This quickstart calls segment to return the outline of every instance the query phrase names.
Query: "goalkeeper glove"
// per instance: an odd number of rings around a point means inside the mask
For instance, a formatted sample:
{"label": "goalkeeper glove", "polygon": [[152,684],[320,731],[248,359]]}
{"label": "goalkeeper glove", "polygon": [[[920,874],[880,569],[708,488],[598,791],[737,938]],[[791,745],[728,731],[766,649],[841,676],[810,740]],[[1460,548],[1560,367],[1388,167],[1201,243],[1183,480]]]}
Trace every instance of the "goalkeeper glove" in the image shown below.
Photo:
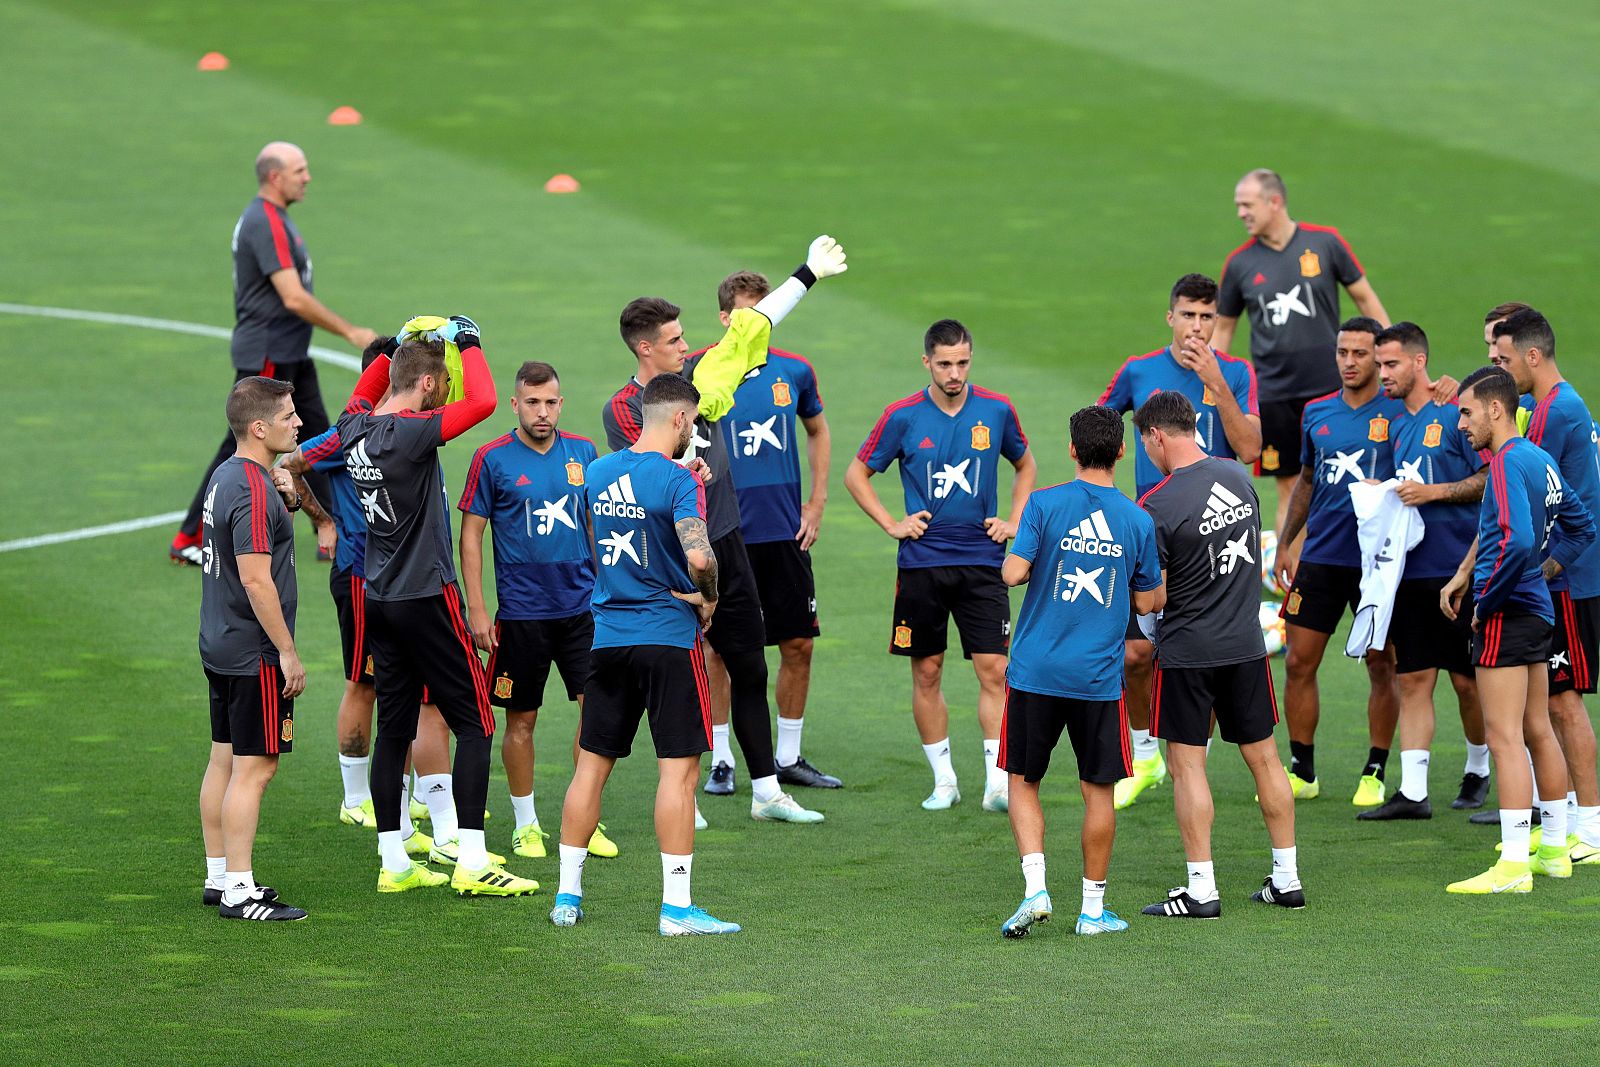
{"label": "goalkeeper glove", "polygon": [[830,236],[823,235],[816,238],[809,246],[806,258],[805,265],[818,280],[847,272],[846,254],[844,248]]}
{"label": "goalkeeper glove", "polygon": [[476,323],[464,316],[453,316],[436,332],[443,341],[455,344],[460,350],[472,347],[481,347],[480,331]]}

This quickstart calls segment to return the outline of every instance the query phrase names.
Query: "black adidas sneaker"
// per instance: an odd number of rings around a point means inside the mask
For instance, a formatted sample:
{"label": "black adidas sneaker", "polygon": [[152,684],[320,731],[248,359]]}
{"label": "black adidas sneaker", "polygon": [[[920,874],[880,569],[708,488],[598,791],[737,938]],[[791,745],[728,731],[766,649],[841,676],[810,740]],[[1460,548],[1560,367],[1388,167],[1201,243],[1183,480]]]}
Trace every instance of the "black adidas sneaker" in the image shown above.
{"label": "black adidas sneaker", "polygon": [[266,921],[295,921],[305,919],[308,913],[302,909],[291,906],[276,898],[269,900],[262,897],[254,897],[236,905],[230,905],[224,902],[219,905],[218,912],[220,918]]}
{"label": "black adidas sneaker", "polygon": [[1142,908],[1142,914],[1160,917],[1199,919],[1210,919],[1219,918],[1221,913],[1220,896],[1215,896],[1207,901],[1198,901],[1190,895],[1185,887],[1177,887],[1170,891],[1166,900]]}
{"label": "black adidas sneaker", "polygon": [[[207,886],[203,890],[203,906],[210,908],[216,908],[222,904],[223,890]],[[256,886],[262,899],[272,901],[277,899],[276,889],[266,886]]]}
{"label": "black adidas sneaker", "polygon": [[1302,887],[1298,880],[1293,882],[1291,888],[1281,890],[1274,887],[1270,876],[1265,880],[1261,889],[1251,895],[1252,901],[1298,910],[1305,908],[1305,899]]}

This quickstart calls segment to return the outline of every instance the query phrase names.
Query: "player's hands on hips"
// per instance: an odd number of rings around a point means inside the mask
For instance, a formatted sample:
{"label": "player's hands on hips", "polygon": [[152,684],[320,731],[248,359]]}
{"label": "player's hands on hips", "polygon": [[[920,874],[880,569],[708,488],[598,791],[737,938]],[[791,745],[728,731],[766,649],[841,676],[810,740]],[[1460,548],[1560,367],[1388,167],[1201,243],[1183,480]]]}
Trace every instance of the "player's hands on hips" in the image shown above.
{"label": "player's hands on hips", "polygon": [[1298,567],[1300,548],[1294,545],[1284,545],[1280,543],[1276,555],[1274,574],[1280,588],[1287,592],[1292,588]]}
{"label": "player's hands on hips", "polygon": [[1447,374],[1442,376],[1434,382],[1432,398],[1435,403],[1444,404],[1452,402],[1456,399],[1459,387],[1459,381]]}
{"label": "player's hands on hips", "polygon": [[1469,575],[1458,572],[1441,588],[1439,602],[1440,610],[1449,619],[1453,621],[1457,619],[1463,597],[1470,579]]}
{"label": "player's hands on hips", "polygon": [[476,647],[483,652],[494,654],[497,644],[494,628],[485,609],[481,607],[470,607],[469,612],[469,627]]}
{"label": "player's hands on hips", "polygon": [[450,318],[437,332],[442,340],[455,344],[458,349],[464,350],[471,347],[481,347],[481,337],[479,326],[469,318],[457,315]]}
{"label": "player's hands on hips", "polygon": [[352,327],[345,337],[347,342],[359,350],[363,350],[378,338],[378,334],[369,328],[359,327]]}
{"label": "player's hands on hips", "polygon": [[684,593],[674,590],[672,596],[694,607],[699,619],[701,631],[708,631],[716,605],[716,601],[706,601],[703,594],[697,591],[692,593]]}
{"label": "player's hands on hips", "polygon": [[279,665],[284,678],[284,686],[281,695],[286,699],[292,699],[298,696],[304,691],[306,683],[306,673],[296,651],[292,649],[287,652],[280,652]]}
{"label": "player's hands on hips", "polygon": [[931,519],[931,512],[925,510],[908,515],[898,522],[892,524],[887,530],[890,536],[897,540],[918,540],[926,530]]}
{"label": "player's hands on hips", "polygon": [[799,544],[802,551],[808,551],[820,536],[820,526],[823,510],[823,504],[808,502],[802,505],[800,523],[795,539]]}
{"label": "player's hands on hips", "polygon": [[1548,581],[1554,580],[1557,577],[1564,571],[1564,566],[1552,558],[1547,558],[1542,565],[1541,569],[1543,577]]}
{"label": "player's hands on hips", "polygon": [[332,555],[337,545],[337,532],[335,524],[330,519],[315,524],[315,529],[318,548],[324,555]]}
{"label": "player's hands on hips", "polygon": [[806,257],[805,266],[819,279],[844,273],[848,269],[845,250],[838,242],[828,235],[821,235],[811,242]]}
{"label": "player's hands on hips", "polygon": [[1177,362],[1182,366],[1195,372],[1201,379],[1204,384],[1215,389],[1224,386],[1220,365],[1214,352],[1208,344],[1196,337],[1186,337],[1174,353]]}
{"label": "player's hands on hips", "polygon": [[989,517],[984,520],[984,525],[987,535],[998,544],[1003,544],[1015,536],[1017,527],[1007,520],[999,517]]}

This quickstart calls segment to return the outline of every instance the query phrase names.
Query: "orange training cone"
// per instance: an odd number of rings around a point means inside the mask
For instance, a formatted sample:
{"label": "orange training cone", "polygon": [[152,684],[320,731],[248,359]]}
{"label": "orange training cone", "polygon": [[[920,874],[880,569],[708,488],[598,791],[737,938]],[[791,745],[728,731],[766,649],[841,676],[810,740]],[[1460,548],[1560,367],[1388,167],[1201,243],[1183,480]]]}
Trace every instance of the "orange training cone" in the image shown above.
{"label": "orange training cone", "polygon": [[580,190],[580,184],[575,178],[568,174],[563,173],[554,175],[544,184],[545,191],[549,193],[560,194],[574,193]]}
{"label": "orange training cone", "polygon": [[338,126],[351,126],[360,124],[362,120],[362,114],[354,108],[349,106],[340,106],[330,113],[327,120],[328,124]]}
{"label": "orange training cone", "polygon": [[229,61],[226,56],[219,52],[211,51],[202,56],[197,65],[199,71],[220,71],[228,69]]}

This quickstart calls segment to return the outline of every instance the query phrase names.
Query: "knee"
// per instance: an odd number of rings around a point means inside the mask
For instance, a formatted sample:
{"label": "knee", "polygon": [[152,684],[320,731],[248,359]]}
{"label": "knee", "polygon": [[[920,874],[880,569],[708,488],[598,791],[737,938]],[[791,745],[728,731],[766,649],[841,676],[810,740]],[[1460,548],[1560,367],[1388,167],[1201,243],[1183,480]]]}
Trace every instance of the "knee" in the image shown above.
{"label": "knee", "polygon": [[912,660],[912,676],[914,685],[919,689],[928,690],[935,690],[940,687],[942,678],[942,658],[929,657]]}
{"label": "knee", "polygon": [[1320,656],[1314,656],[1307,652],[1297,652],[1295,642],[1290,642],[1285,662],[1285,678],[1299,682],[1311,681],[1315,679],[1320,662]]}
{"label": "knee", "polygon": [[513,740],[519,742],[531,742],[535,731],[537,711],[508,712],[506,726],[507,740]]}
{"label": "knee", "polygon": [[1145,672],[1149,671],[1153,663],[1154,653],[1154,646],[1146,641],[1125,641],[1125,652],[1124,661],[1125,671],[1132,671]]}
{"label": "knee", "polygon": [[794,639],[781,643],[779,647],[782,667],[806,669],[811,665],[814,646],[814,639],[806,637]]}

